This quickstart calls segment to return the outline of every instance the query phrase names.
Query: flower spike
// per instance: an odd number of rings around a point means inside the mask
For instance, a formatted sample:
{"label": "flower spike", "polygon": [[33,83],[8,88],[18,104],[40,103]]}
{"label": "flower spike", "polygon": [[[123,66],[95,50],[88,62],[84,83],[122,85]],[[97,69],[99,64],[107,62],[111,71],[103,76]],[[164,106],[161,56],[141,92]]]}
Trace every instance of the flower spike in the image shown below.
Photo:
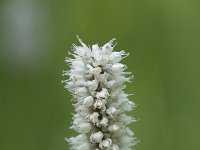
{"label": "flower spike", "polygon": [[66,139],[71,146],[71,150],[130,150],[136,143],[136,139],[133,132],[126,126],[136,121],[134,118],[125,114],[125,112],[130,111],[136,107],[135,103],[128,99],[129,94],[124,93],[125,83],[130,81],[133,77],[130,72],[125,72],[127,66],[119,62],[129,55],[123,50],[119,52],[113,51],[116,44],[112,43],[117,39],[113,39],[101,47],[96,44],[89,48],[77,35],[77,37],[82,46],[76,46],[74,43],[71,54],[75,58],[66,58],[66,62],[70,65],[70,70],[66,71],[63,71],[63,75],[68,76],[70,79],[62,81],[62,82],[67,90],[71,92],[73,97],[72,101],[75,108],[75,114],[73,114],[71,130],[73,129],[80,134],[75,137],[68,138]]}

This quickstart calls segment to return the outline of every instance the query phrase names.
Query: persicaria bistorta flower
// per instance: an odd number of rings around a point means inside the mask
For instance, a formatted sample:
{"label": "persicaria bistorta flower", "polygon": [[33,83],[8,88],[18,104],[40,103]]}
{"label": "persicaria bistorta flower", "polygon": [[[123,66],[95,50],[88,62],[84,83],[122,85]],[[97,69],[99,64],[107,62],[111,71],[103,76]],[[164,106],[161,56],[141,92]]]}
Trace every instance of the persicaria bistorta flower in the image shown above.
{"label": "persicaria bistorta flower", "polygon": [[105,44],[104,46],[100,47],[96,44],[91,46],[91,48],[82,42],[82,40],[78,38],[78,39],[82,46],[73,45],[72,52],[73,58],[66,58],[66,62],[70,65],[70,70],[63,72],[63,75],[69,76],[69,79],[63,81],[66,88],[71,92],[73,97],[72,101],[75,108],[75,114],[74,114],[71,128],[78,132],[79,136],[68,138],[67,140],[70,144],[72,150],[130,150],[136,143],[136,139],[133,132],[126,126],[135,121],[133,117],[126,115],[125,112],[130,111],[135,107],[135,103],[129,100],[128,97],[131,94],[126,94],[124,90],[126,82],[130,82],[133,77],[130,72],[125,72],[126,67],[127,66],[119,62],[125,57],[129,55],[122,51],[117,52],[113,50],[115,46],[113,43],[114,39]]}

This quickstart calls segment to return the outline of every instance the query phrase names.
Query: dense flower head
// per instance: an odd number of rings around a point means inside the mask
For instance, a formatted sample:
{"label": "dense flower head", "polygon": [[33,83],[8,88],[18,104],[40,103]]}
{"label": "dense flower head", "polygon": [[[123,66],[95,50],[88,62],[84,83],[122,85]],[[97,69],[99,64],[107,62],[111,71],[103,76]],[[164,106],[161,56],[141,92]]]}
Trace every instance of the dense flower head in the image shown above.
{"label": "dense flower head", "polygon": [[126,66],[119,62],[128,55],[123,51],[117,52],[113,50],[115,46],[113,43],[114,39],[110,41],[100,48],[98,44],[92,45],[91,48],[82,42],[82,40],[78,38],[78,39],[82,46],[73,45],[72,52],[73,58],[66,58],[66,62],[70,65],[70,70],[66,71],[63,71],[63,75],[67,75],[69,79],[63,81],[66,88],[71,92],[73,97],[72,101],[75,108],[75,113],[73,116],[72,126],[70,127],[80,134],[75,137],[68,138],[67,140],[71,145],[71,150],[131,150],[131,147],[136,144],[136,139],[133,132],[126,126],[130,124],[136,120],[133,117],[126,115],[125,112],[130,111],[135,108],[135,103],[129,100],[128,97],[131,94],[126,94],[124,90],[126,82],[130,82],[133,77],[130,72],[125,72]]}

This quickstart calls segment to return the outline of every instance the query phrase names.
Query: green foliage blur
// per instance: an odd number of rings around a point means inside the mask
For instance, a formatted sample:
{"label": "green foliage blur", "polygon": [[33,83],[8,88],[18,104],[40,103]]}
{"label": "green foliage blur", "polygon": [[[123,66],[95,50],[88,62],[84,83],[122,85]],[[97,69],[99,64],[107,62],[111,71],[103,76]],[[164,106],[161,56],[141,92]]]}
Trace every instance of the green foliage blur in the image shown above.
{"label": "green foliage blur", "polygon": [[70,94],[63,87],[61,80],[66,78],[61,76],[63,69],[68,69],[67,65],[64,60],[73,43],[78,44],[76,37],[78,34],[88,46],[98,42],[101,46],[114,37],[118,39],[116,49],[118,51],[123,49],[131,54],[122,62],[128,65],[128,70],[133,72],[135,78],[133,83],[127,85],[127,92],[135,94],[130,98],[138,104],[137,109],[132,113],[139,121],[131,126],[140,142],[136,148],[138,150],[200,150],[200,51],[200,0],[70,0],[1,0],[0,3],[0,150],[69,150],[68,144],[64,141],[64,137],[73,135],[75,133],[67,128],[70,126],[73,111]]}

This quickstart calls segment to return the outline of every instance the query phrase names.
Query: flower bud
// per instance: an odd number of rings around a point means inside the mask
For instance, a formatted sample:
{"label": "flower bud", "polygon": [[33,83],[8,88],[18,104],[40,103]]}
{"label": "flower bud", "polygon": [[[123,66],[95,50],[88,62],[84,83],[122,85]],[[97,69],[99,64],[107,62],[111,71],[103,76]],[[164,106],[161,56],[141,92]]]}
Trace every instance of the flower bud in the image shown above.
{"label": "flower bud", "polygon": [[101,142],[103,137],[103,133],[100,131],[96,133],[94,133],[90,136],[90,140],[94,143],[100,143]]}
{"label": "flower bud", "polygon": [[85,117],[89,114],[89,109],[83,105],[78,105],[76,108],[76,110],[79,114],[80,116]]}
{"label": "flower bud", "polygon": [[95,103],[94,104],[94,108],[97,109],[95,108],[102,109],[104,111],[106,108],[105,103],[106,105],[106,100],[104,99],[97,99]]}
{"label": "flower bud", "polygon": [[98,92],[97,93],[96,98],[97,96],[97,99],[103,98],[107,98],[107,97],[109,94],[107,89],[105,88],[103,88],[102,91]]}
{"label": "flower bud", "polygon": [[112,140],[109,138],[106,139],[100,142],[99,147],[102,149],[106,149],[110,148],[112,144]]}
{"label": "flower bud", "polygon": [[99,123],[99,118],[98,120],[99,114],[98,112],[95,112],[89,116],[89,119],[95,124]]}
{"label": "flower bud", "polygon": [[110,63],[111,62],[117,63],[120,62],[121,58],[121,52],[112,52],[109,56]]}
{"label": "flower bud", "polygon": [[82,95],[87,95],[88,90],[87,89],[86,87],[79,87],[81,88],[77,88],[76,93],[78,95],[84,96]]}
{"label": "flower bud", "polygon": [[117,116],[119,112],[118,111],[114,106],[110,106],[106,111],[106,112],[109,116],[113,118]]}
{"label": "flower bud", "polygon": [[95,91],[98,87],[98,81],[96,80],[91,80],[93,81],[89,81],[88,80],[87,85],[90,91]]}
{"label": "flower bud", "polygon": [[108,126],[108,118],[105,117],[104,116],[100,122],[100,126],[101,125],[105,127]]}
{"label": "flower bud", "polygon": [[120,129],[119,125],[114,124],[114,125],[109,126],[108,129],[109,131],[114,132],[121,130]]}
{"label": "flower bud", "polygon": [[94,98],[91,96],[87,96],[89,97],[84,98],[83,105],[87,107],[88,107],[92,106],[94,102]]}

